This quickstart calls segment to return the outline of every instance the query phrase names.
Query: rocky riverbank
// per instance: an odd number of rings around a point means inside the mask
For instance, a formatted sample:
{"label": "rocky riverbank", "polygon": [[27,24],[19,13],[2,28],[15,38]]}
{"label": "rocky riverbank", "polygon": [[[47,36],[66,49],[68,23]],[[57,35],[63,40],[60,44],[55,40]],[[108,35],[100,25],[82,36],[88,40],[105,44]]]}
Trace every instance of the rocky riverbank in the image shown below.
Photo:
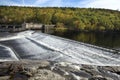
{"label": "rocky riverbank", "polygon": [[4,62],[1,62],[0,65],[0,80],[120,80],[120,66],[99,66],[85,65],[71,64],[73,63],[61,62],[45,61],[41,60],[37,61],[31,60],[23,60],[21,61]]}

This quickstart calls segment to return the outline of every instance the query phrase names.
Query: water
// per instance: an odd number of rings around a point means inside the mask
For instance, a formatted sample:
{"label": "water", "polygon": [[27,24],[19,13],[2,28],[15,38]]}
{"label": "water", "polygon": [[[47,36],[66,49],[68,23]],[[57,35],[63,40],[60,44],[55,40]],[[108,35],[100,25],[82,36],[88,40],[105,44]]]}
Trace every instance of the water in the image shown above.
{"label": "water", "polygon": [[17,56],[16,55],[12,50],[12,49],[6,46],[0,44],[0,62],[3,61],[9,61],[7,60],[12,61],[13,61],[16,60],[14,61],[18,60]]}
{"label": "water", "polygon": [[[62,61],[75,63],[80,64],[98,65],[106,66],[110,65],[115,66],[120,65],[120,52],[117,54],[114,53],[114,50],[112,50],[100,47],[88,44],[64,38],[50,35],[49,34],[45,34],[40,32],[28,31],[23,31],[25,32],[16,33],[16,35],[11,36],[5,38],[5,37],[0,39],[0,44],[5,46],[2,46],[1,48],[2,52],[0,52],[2,55],[0,59],[3,60],[4,60],[3,57],[8,60],[10,59],[8,58],[24,59],[45,60],[56,61],[60,62]],[[2,53],[3,52],[8,55],[7,56]],[[10,35],[10,33],[8,34]]]}
{"label": "water", "polygon": [[120,33],[118,33],[112,32],[114,33],[106,32],[82,32],[68,31],[55,31],[51,32],[50,33],[48,32],[46,33],[50,34],[66,38],[82,42],[88,43],[94,45],[103,47],[108,48],[119,50],[120,50]]}

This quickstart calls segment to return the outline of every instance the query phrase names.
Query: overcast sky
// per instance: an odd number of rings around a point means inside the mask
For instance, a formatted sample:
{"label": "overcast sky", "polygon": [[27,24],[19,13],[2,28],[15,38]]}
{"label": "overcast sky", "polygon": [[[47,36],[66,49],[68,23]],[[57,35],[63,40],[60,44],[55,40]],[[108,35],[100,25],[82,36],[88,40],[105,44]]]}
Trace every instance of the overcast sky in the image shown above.
{"label": "overcast sky", "polygon": [[107,9],[120,10],[120,0],[0,0],[0,5],[6,5],[11,6],[9,5],[20,6],[30,6],[45,7],[77,7],[84,8],[82,7],[86,8],[90,8],[88,7],[95,8],[103,8]]}

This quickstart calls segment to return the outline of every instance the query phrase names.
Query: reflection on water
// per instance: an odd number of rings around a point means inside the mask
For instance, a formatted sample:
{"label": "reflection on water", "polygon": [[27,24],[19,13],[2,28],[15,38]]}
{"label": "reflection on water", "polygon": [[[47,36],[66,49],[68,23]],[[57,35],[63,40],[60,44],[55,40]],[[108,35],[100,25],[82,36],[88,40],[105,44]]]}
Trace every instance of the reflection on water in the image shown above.
{"label": "reflection on water", "polygon": [[74,40],[83,42],[88,43],[99,46],[110,48],[119,49],[120,51],[120,33],[115,33],[101,32],[81,32],[67,31],[53,31],[55,30],[49,32],[48,30],[46,33],[62,37],[67,38]]}

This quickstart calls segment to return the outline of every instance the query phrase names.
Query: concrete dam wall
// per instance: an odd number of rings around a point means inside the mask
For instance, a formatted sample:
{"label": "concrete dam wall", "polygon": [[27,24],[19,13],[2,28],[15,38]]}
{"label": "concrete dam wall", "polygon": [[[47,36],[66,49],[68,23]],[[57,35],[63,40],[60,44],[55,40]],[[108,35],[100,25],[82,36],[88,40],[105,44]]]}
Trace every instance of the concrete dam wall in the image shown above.
{"label": "concrete dam wall", "polygon": [[13,25],[15,24],[11,25],[0,25],[0,32],[14,32],[28,30],[35,29],[39,30],[43,30],[54,29],[55,27],[55,25],[47,25],[34,23],[24,23],[21,25]]}

